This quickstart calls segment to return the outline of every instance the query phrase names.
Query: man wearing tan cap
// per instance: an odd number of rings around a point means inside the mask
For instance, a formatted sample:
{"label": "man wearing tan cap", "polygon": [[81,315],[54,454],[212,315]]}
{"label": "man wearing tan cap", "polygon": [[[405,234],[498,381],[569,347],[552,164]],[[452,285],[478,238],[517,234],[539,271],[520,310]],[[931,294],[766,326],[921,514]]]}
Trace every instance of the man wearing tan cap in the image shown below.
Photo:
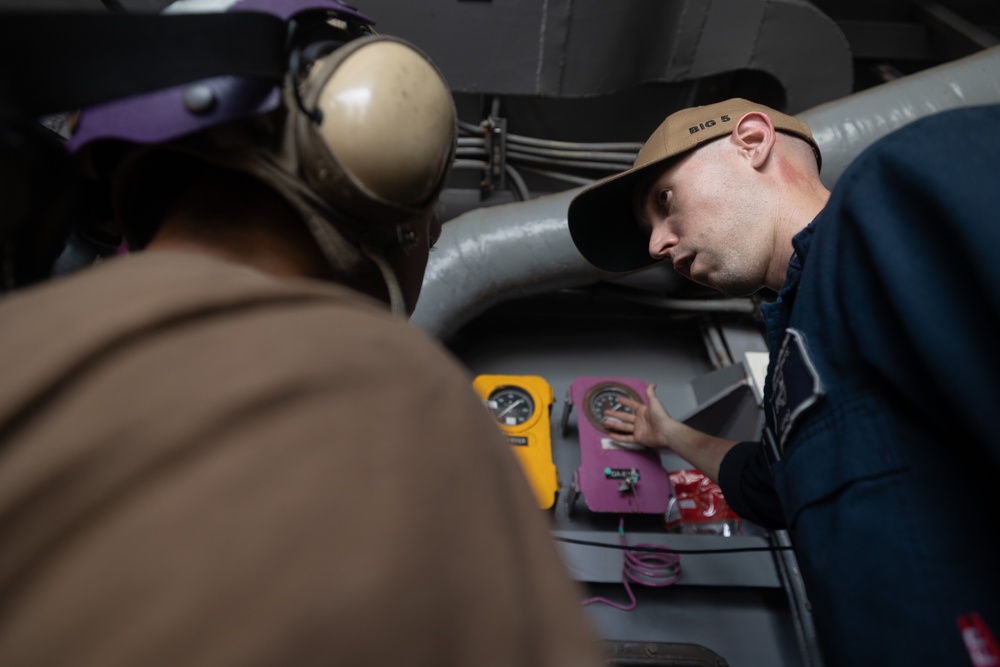
{"label": "man wearing tan cap", "polygon": [[760,307],[771,355],[765,391],[766,425],[761,442],[732,442],[697,431],[672,418],[649,386],[648,405],[623,400],[636,413],[607,412],[620,421],[623,441],[670,448],[718,482],[731,505],[745,518],[770,528],[788,528],[794,541],[827,665],[1000,665],[996,636],[1000,623],[1000,557],[988,535],[998,529],[1000,449],[993,422],[1000,409],[1000,355],[994,334],[981,324],[1000,310],[1000,264],[994,257],[1000,242],[1000,190],[992,176],[1000,159],[1000,107],[974,107],[936,114],[889,135],[859,156],[830,193],[820,181],[821,155],[806,123],[747,100],[734,99],[673,113],[649,137],[631,169],[584,189],[571,203],[568,215],[572,238],[583,256],[599,268],[621,273],[667,259],[681,275],[734,297],[769,288],[778,298]]}

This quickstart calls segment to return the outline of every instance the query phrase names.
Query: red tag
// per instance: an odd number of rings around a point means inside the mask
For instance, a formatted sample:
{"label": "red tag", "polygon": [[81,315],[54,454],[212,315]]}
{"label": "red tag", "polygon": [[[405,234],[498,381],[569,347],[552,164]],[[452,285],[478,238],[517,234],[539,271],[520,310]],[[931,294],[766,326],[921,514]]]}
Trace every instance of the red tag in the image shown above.
{"label": "red tag", "polygon": [[958,617],[957,621],[962,637],[974,667],[993,667],[1000,666],[1000,649],[994,636],[986,624],[978,613],[975,612]]}

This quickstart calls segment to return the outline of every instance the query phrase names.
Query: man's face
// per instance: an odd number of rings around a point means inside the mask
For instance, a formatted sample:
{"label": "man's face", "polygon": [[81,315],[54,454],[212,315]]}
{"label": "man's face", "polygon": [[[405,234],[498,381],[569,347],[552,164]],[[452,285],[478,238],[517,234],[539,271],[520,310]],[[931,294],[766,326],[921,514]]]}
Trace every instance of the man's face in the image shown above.
{"label": "man's face", "polygon": [[771,228],[763,214],[765,198],[755,184],[754,171],[723,138],[685,155],[639,182],[634,194],[634,207],[639,227],[649,238],[649,254],[655,259],[668,259],[682,276],[731,296],[745,296],[758,290],[764,283],[772,244],[767,237]]}

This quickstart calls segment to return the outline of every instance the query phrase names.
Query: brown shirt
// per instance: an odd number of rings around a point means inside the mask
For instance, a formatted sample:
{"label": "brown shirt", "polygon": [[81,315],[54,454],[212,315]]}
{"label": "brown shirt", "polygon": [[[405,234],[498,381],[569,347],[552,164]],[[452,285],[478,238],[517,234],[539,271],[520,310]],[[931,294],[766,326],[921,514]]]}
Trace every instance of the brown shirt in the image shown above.
{"label": "brown shirt", "polygon": [[601,665],[596,639],[579,606],[580,593],[570,581],[517,463],[471,388],[471,376],[433,340],[375,302],[337,286],[310,281],[279,280],[237,265],[182,253],[149,253],[122,259],[3,298],[0,307],[0,664],[97,666],[362,665]]}

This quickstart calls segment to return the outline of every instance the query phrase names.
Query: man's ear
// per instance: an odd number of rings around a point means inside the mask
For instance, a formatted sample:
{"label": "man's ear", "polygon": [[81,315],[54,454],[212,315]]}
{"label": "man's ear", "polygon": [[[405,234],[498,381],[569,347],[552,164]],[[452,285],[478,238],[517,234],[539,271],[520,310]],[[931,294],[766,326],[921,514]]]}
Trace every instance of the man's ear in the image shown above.
{"label": "man's ear", "polygon": [[757,110],[746,114],[738,121],[732,132],[733,139],[739,148],[741,154],[750,159],[753,167],[757,169],[764,165],[776,140],[776,133],[772,122],[768,115]]}

